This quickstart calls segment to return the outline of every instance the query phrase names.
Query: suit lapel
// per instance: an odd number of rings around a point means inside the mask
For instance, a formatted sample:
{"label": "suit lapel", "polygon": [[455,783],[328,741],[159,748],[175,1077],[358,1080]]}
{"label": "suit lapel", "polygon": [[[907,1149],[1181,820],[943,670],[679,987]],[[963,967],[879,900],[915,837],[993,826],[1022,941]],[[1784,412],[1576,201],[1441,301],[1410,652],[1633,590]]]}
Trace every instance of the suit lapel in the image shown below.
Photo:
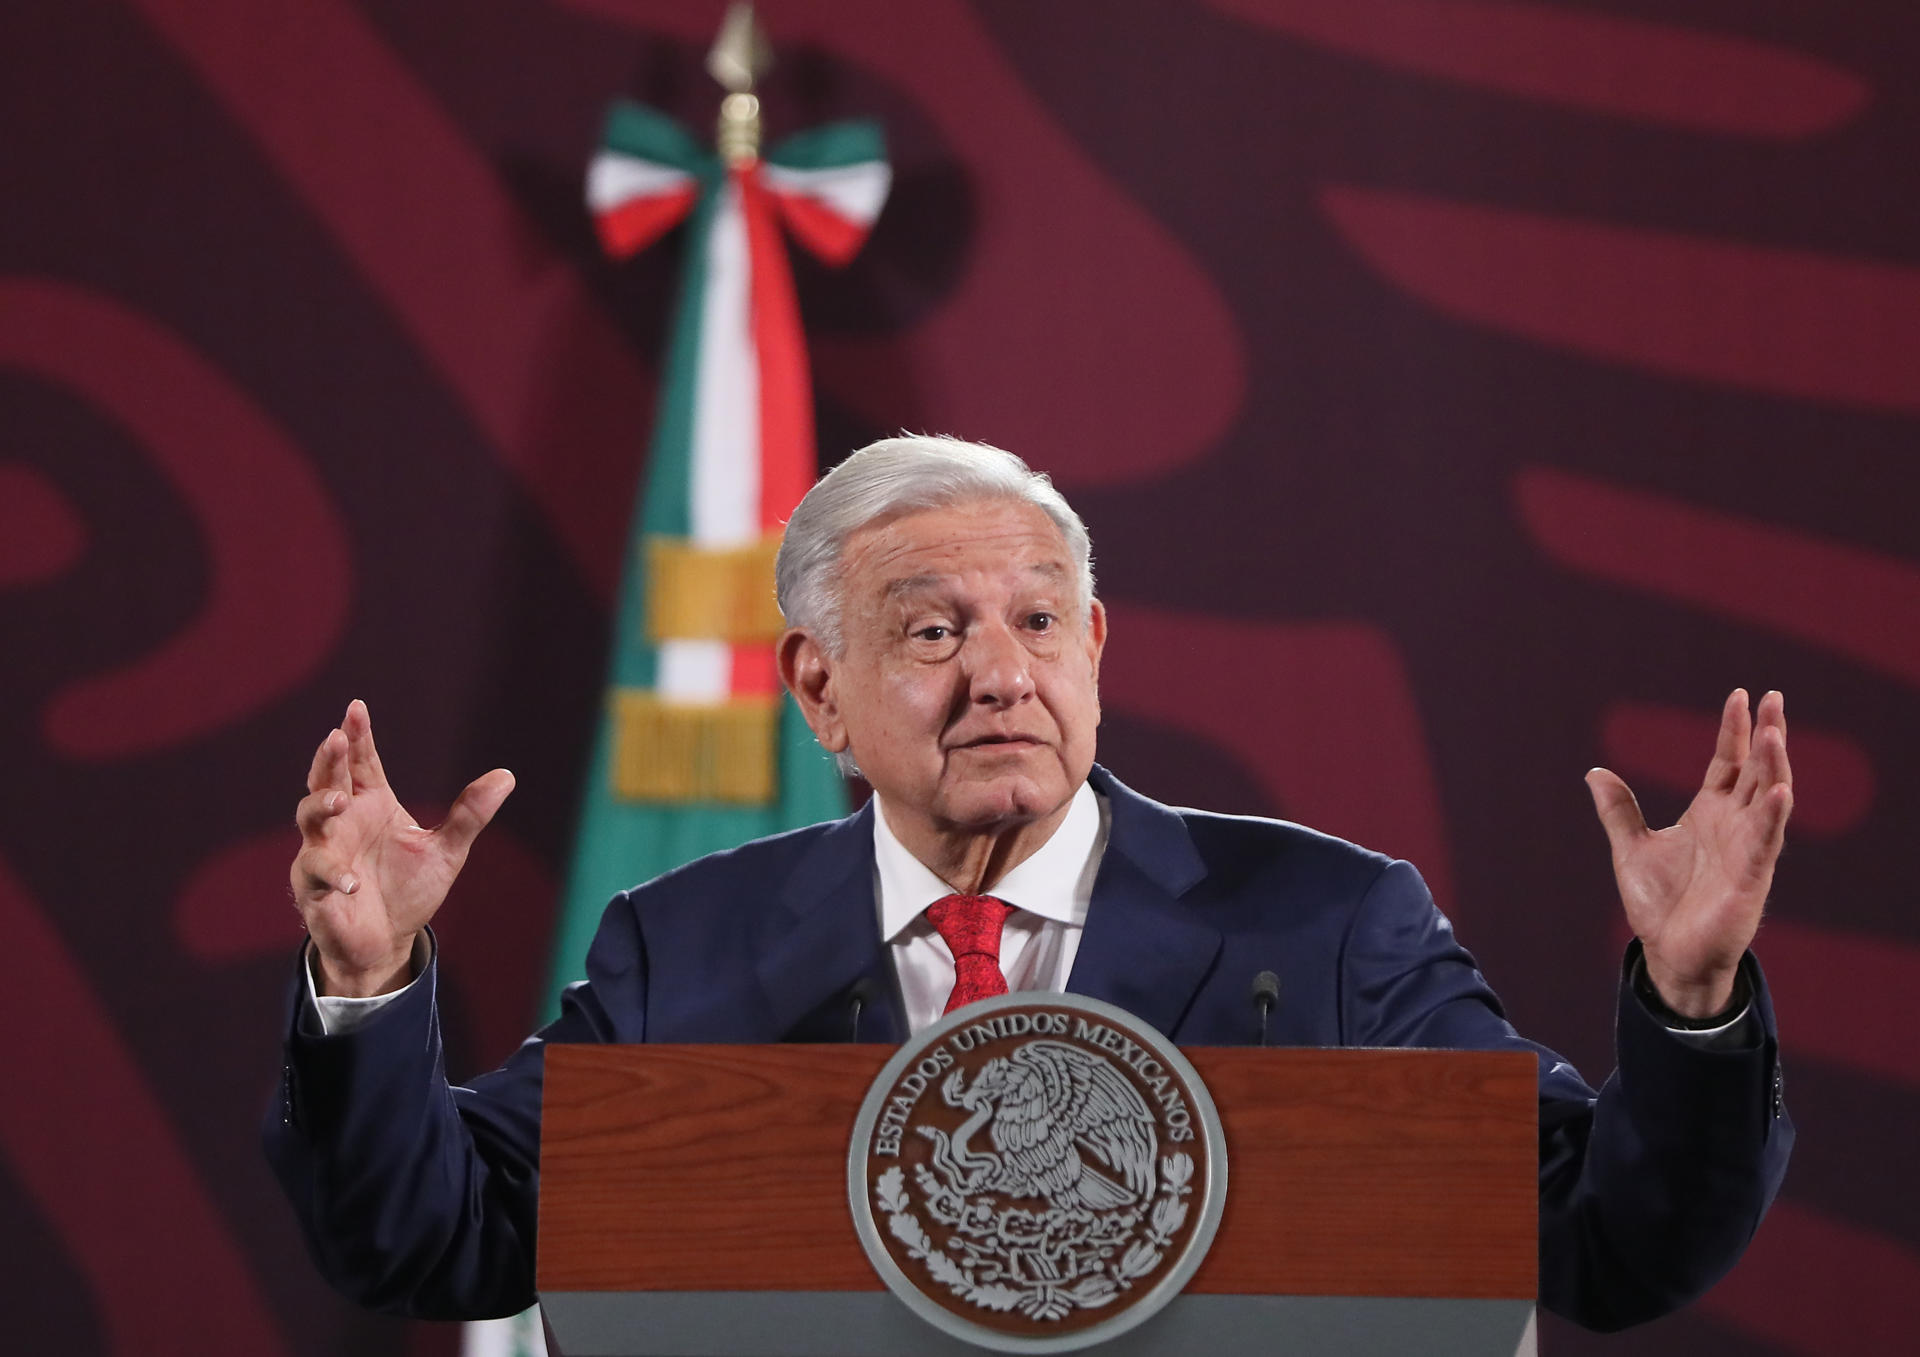
{"label": "suit lapel", "polygon": [[879,938],[878,915],[873,890],[872,808],[870,803],[823,834],[799,862],[780,891],[758,949],[755,972],[767,1004],[771,1039],[845,1041],[851,1030],[850,992],[864,979],[870,982],[860,1021],[861,1040],[898,1042],[906,1037],[892,966]]}
{"label": "suit lapel", "polygon": [[1205,866],[1178,814],[1133,792],[1097,765],[1089,779],[1108,800],[1112,819],[1108,847],[1097,876],[1086,925],[1067,989],[1118,1005],[1171,1036],[1216,963],[1224,943],[1221,933],[1181,903],[1179,898],[1205,877]]}
{"label": "suit lapel", "polygon": [[[1169,1036],[1177,1028],[1197,991],[1216,964],[1224,942],[1221,933],[1180,901],[1205,876],[1205,866],[1178,814],[1128,789],[1098,765],[1089,779],[1110,804],[1110,840],[1095,883],[1088,919],[1067,989],[1121,1006]],[[872,804],[823,833],[798,864],[779,893],[756,951],[755,973],[767,1006],[770,1039],[843,1041],[849,1030],[849,994],[865,978],[870,993],[859,1024],[862,1041],[902,1042],[908,1034],[890,958],[880,941],[873,887]]]}

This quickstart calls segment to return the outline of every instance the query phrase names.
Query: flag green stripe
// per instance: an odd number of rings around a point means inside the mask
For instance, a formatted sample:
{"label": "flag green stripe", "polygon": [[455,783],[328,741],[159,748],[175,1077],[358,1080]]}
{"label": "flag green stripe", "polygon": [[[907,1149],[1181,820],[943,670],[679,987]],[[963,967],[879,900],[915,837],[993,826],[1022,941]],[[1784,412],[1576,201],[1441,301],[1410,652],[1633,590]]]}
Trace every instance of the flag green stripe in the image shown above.
{"label": "flag green stripe", "polygon": [[685,537],[691,532],[691,464],[695,392],[694,376],[700,347],[702,308],[708,266],[707,247],[719,198],[717,179],[705,183],[685,234],[682,281],[677,299],[648,465],[632,521],[639,525],[639,532],[629,543],[609,664],[609,681],[614,686],[651,688],[656,672],[655,648],[648,643],[643,541],[650,535]]}
{"label": "flag green stripe", "polygon": [[652,688],[656,669],[655,648],[647,643],[644,539],[650,535],[689,535],[694,408],[702,312],[708,280],[708,246],[725,172],[672,123],[635,105],[621,105],[609,117],[607,144],[617,150],[682,166],[699,176],[702,191],[683,238],[685,255],[646,473],[616,612],[614,642],[608,666],[610,691],[596,732],[568,878],[562,894],[543,1020],[557,1016],[561,989],[585,975],[586,953],[611,895],[705,854],[737,846],[747,840],[845,814],[845,789],[828,756],[818,747],[791,699],[783,697],[779,733],[777,801],[761,808],[718,804],[662,805],[619,801],[611,794],[612,747],[611,688]]}
{"label": "flag green stripe", "polygon": [[668,164],[698,175],[705,175],[715,163],[712,155],[706,151],[675,121],[656,111],[635,103],[620,101],[610,108],[602,133],[602,144],[608,149],[638,158]]}
{"label": "flag green stripe", "polygon": [[831,124],[798,133],[784,139],[766,153],[765,159],[771,163],[795,170],[815,170],[837,168],[868,161],[885,160],[884,135],[878,123],[867,121],[849,121]]}
{"label": "flag green stripe", "polygon": [[618,802],[608,793],[611,735],[604,719],[593,757],[572,869],[556,929],[554,963],[541,1021],[558,1016],[562,989],[585,976],[586,954],[608,901],[616,893],[701,856],[795,827],[845,815],[845,789],[828,755],[818,746],[791,698],[783,696],[778,754],[780,793],[777,803],[762,807],[707,805],[668,807]]}

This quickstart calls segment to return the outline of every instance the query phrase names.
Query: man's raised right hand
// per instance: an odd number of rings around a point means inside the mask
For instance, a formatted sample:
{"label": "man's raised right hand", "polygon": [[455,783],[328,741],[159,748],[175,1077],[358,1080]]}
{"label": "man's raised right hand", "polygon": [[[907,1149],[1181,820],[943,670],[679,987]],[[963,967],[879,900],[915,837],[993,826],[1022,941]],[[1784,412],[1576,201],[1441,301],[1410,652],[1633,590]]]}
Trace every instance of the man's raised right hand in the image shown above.
{"label": "man's raised right hand", "polygon": [[294,898],[314,946],[314,980],[321,994],[362,997],[393,991],[409,983],[413,941],[441,905],[472,844],[514,787],[513,775],[497,768],[467,785],[438,829],[424,830],[401,807],[387,781],[374,744],[367,707],[356,699],[316,751],[297,816],[303,844],[290,869]]}

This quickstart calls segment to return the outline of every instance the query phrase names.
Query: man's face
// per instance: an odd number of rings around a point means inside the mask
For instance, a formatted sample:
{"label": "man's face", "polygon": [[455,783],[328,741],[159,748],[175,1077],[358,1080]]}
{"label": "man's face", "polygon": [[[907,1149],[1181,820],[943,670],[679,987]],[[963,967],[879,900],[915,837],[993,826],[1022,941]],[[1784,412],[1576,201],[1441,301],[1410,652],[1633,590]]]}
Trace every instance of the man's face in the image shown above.
{"label": "man's face", "polygon": [[845,653],[834,658],[792,635],[782,644],[789,677],[822,744],[836,752],[849,749],[895,821],[905,817],[936,833],[984,832],[1045,818],[1064,807],[1090,771],[1099,716],[1096,674],[1106,629],[1103,609],[1079,598],[1078,570],[1057,528],[1041,509],[1017,500],[986,500],[907,515],[860,531],[849,540],[842,559],[841,612]]}

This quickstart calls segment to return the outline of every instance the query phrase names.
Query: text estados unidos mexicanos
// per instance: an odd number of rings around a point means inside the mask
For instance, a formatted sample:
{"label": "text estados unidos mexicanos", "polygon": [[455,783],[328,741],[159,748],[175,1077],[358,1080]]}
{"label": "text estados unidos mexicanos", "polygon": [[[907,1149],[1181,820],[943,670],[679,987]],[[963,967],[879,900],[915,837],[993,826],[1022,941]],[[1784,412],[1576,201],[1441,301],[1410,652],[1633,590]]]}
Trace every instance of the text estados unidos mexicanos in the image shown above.
{"label": "text estados unidos mexicanos", "polygon": [[897,1158],[904,1129],[921,1095],[956,1064],[954,1052],[966,1053],[983,1043],[1023,1036],[1066,1037],[1107,1050],[1136,1072],[1152,1099],[1161,1107],[1169,1142],[1193,1140],[1192,1117],[1177,1082],[1150,1051],[1109,1026],[1076,1015],[1020,1012],[997,1015],[955,1030],[903,1075],[889,1096],[876,1125],[871,1154]]}

